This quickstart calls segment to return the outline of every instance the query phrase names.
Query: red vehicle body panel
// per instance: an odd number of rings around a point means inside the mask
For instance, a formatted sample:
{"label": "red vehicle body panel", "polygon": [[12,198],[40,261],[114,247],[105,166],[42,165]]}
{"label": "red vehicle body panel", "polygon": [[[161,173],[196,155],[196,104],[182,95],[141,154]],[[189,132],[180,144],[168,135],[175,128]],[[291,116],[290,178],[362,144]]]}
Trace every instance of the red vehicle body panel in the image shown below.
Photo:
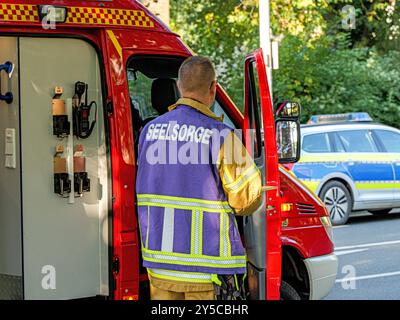
{"label": "red vehicle body panel", "polygon": [[[280,169],[281,190],[283,195],[283,203],[290,203],[294,204],[292,211],[285,213],[282,219],[283,223],[281,239],[283,246],[290,246],[295,248],[301,255],[305,259],[329,254],[334,251],[334,246],[319,219],[323,216],[329,216],[323,203],[296,178],[282,167]],[[311,204],[315,207],[314,213],[303,213],[297,208],[296,204]],[[288,221],[286,226],[285,222],[286,218]]]}
{"label": "red vehicle body panel", "polygon": [[[116,0],[112,1],[44,0],[8,0],[0,5],[0,36],[13,35],[69,37],[80,38],[91,42],[98,52],[103,61],[104,100],[107,106],[110,147],[112,187],[113,260],[120,265],[114,274],[116,285],[113,299],[139,299],[139,251],[140,247],[138,225],[135,206],[135,179],[136,165],[126,67],[129,59],[134,55],[180,56],[185,57],[192,55],[190,49],[173,33],[139,3],[134,1]],[[264,127],[270,134],[265,135],[270,139],[264,143],[269,148],[266,161],[270,184],[278,188],[269,192],[267,196],[274,200],[270,203],[279,209],[281,202],[300,203],[315,203],[316,213],[309,215],[301,215],[294,210],[281,219],[279,214],[268,216],[267,231],[268,236],[267,247],[267,299],[279,299],[280,274],[281,270],[281,246],[294,246],[304,258],[326,254],[333,252],[333,247],[318,217],[326,214],[325,209],[284,174],[273,168],[278,166],[274,134],[275,130],[266,76],[260,80],[264,104],[269,104],[271,111],[263,110]],[[59,23],[55,29],[42,29],[37,12],[31,9],[37,5],[49,5],[82,8],[95,8],[104,12],[109,9],[139,10],[145,14],[149,26],[126,26],[114,20],[114,24],[103,25],[99,24]],[[247,129],[243,116],[223,90],[218,86],[218,95],[220,102],[238,127]],[[31,21],[26,21],[22,18],[7,17],[4,12],[18,15],[13,6],[24,6],[25,12],[35,18]],[[283,219],[290,219],[289,225],[280,229]],[[279,187],[283,193],[283,200],[278,193]],[[261,59],[259,53],[255,59]]]}

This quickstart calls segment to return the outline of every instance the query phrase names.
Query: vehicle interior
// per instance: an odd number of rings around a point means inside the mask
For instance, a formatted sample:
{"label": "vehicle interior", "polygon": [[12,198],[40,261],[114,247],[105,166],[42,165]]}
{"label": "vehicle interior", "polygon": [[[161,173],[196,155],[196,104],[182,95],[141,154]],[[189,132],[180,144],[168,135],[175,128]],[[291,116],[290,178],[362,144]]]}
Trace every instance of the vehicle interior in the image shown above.
{"label": "vehicle interior", "polygon": [[[168,107],[174,104],[181,97],[177,85],[177,81],[179,68],[185,58],[180,57],[174,57],[140,56],[136,56],[129,61],[127,66],[129,87],[131,103],[131,111],[135,146],[135,150],[137,150],[138,141],[141,129],[148,123],[158,117],[168,112]],[[217,96],[217,100],[211,110],[218,116],[224,115],[224,123],[233,128],[237,128],[219,102]]]}
{"label": "vehicle interior", "polygon": [[[147,123],[168,112],[168,107],[176,103],[180,96],[176,81],[178,77],[179,67],[185,58],[178,57],[136,56],[129,61],[127,67],[129,88],[131,101],[131,110],[136,155],[137,154],[140,131]],[[140,293],[141,299],[149,298],[149,287],[146,269],[142,267],[142,259],[140,255],[140,277],[141,281],[140,288]],[[224,122],[232,128],[236,127],[219,102],[217,96],[217,100],[211,110],[218,116],[224,115]],[[239,220],[239,226],[242,226]]]}

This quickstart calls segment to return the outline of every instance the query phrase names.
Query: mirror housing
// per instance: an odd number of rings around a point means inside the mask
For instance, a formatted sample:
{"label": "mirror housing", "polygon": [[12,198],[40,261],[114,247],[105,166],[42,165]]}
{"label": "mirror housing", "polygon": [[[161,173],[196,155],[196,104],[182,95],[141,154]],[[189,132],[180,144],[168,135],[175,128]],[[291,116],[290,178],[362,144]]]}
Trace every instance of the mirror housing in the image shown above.
{"label": "mirror housing", "polygon": [[288,163],[295,163],[300,159],[301,145],[300,123],[299,121],[301,113],[301,107],[299,103],[295,102],[286,101],[284,102],[278,103],[276,110],[276,119],[275,124],[277,148],[279,163],[283,164]]}
{"label": "mirror housing", "polygon": [[301,107],[299,103],[295,102],[287,101],[283,101],[285,102],[279,102],[277,105],[276,111],[275,115],[277,120],[282,119],[286,119],[299,120],[301,113]]}

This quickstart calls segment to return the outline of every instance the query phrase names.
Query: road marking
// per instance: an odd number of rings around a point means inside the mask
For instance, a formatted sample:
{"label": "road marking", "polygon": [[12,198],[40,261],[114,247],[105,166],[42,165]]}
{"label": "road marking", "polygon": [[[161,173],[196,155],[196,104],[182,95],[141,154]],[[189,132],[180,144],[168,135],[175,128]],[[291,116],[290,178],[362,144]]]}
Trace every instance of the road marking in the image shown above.
{"label": "road marking", "polygon": [[346,228],[350,226],[348,225],[342,225],[340,226],[333,226],[333,229],[344,228]]}
{"label": "road marking", "polygon": [[335,282],[338,283],[353,281],[369,279],[387,277],[394,276],[398,276],[400,275],[400,271],[396,271],[398,272],[394,272],[377,274],[370,275],[357,277],[337,279]]}
{"label": "road marking", "polygon": [[378,246],[391,245],[400,244],[400,240],[395,240],[397,241],[391,241],[381,242],[371,243],[356,245],[339,247],[335,247],[335,250],[344,250],[360,248],[373,247]]}
{"label": "road marking", "polygon": [[348,250],[336,252],[335,250],[335,255],[338,256],[349,254],[360,252],[368,251],[369,250],[367,247],[366,249],[362,249]]}

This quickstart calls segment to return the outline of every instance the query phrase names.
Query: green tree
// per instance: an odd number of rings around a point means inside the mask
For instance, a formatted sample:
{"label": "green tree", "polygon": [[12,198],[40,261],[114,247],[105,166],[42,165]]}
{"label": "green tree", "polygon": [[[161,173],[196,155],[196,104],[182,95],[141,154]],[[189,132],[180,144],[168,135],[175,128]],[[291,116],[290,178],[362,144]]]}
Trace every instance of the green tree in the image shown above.
{"label": "green tree", "polygon": [[224,87],[235,102],[241,107],[243,99],[243,62],[246,55],[258,47],[259,39],[258,23],[259,19],[258,12],[258,0],[226,0],[222,1],[208,0],[195,0],[191,1],[183,0],[171,0],[171,17],[172,21],[171,26],[196,53],[210,57],[216,65],[219,76],[219,81]]}
{"label": "green tree", "polygon": [[[400,26],[400,0],[277,0],[271,2],[271,27],[274,34],[283,36],[280,51],[280,69],[273,73],[274,100],[289,99],[300,101],[303,106],[303,118],[304,122],[311,114],[357,111],[367,111],[378,120],[392,125],[399,126],[400,87],[399,83],[400,69],[399,50]],[[171,0],[171,9],[172,27],[195,52],[211,57],[216,65],[220,76],[219,80],[239,107],[243,107],[243,62],[245,55],[259,46],[259,33],[258,0],[228,0],[224,1],[206,0]],[[351,5],[355,8],[356,18],[356,29],[346,30],[342,29],[342,8],[347,5]]]}

